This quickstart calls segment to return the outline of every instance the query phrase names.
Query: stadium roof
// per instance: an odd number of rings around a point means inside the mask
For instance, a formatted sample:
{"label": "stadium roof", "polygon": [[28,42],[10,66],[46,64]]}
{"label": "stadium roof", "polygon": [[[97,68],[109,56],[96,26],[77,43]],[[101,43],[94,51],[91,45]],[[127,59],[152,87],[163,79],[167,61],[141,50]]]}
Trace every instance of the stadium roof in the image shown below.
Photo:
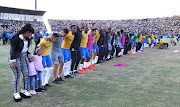
{"label": "stadium roof", "polygon": [[43,16],[46,11],[42,11],[32,10],[24,9],[16,8],[8,7],[0,6],[0,13],[9,13],[20,14],[33,15],[38,15]]}

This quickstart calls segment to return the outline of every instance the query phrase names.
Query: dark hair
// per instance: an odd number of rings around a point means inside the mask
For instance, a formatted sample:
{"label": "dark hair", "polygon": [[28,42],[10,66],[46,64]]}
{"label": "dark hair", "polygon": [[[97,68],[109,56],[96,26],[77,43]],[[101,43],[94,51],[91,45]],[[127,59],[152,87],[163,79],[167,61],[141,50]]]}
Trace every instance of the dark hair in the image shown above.
{"label": "dark hair", "polygon": [[123,29],[121,29],[120,32],[123,33]]}
{"label": "dark hair", "polygon": [[111,30],[111,27],[109,27],[108,30]]}
{"label": "dark hair", "polygon": [[32,26],[30,25],[32,24],[26,24],[18,33],[18,34],[22,34],[26,32],[27,31],[31,32],[33,35],[34,31],[34,30]]}
{"label": "dark hair", "polygon": [[73,27],[77,25],[71,25],[71,30],[72,28]]}
{"label": "dark hair", "polygon": [[92,27],[93,26],[97,23],[92,23]]}
{"label": "dark hair", "polygon": [[92,29],[92,33],[94,31],[96,31],[96,29]]}
{"label": "dark hair", "polygon": [[59,34],[55,33],[53,33],[52,36],[57,37],[59,37]]}
{"label": "dark hair", "polygon": [[64,33],[68,34],[68,32],[69,32],[67,28],[66,28],[62,30],[64,31]]}

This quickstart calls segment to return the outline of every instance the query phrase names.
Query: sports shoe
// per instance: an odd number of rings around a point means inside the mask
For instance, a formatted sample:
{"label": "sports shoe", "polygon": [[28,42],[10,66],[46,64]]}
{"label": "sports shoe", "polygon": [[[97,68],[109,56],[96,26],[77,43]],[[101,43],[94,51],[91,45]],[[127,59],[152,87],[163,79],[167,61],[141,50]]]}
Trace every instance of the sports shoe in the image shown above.
{"label": "sports shoe", "polygon": [[68,76],[64,76],[65,79],[72,79]]}
{"label": "sports shoe", "polygon": [[44,91],[44,89],[40,87],[37,89],[41,90],[42,93]]}
{"label": "sports shoe", "polygon": [[78,75],[77,74],[73,72],[69,73],[74,76]]}
{"label": "sports shoe", "polygon": [[83,68],[83,71],[91,71],[87,68]]}
{"label": "sports shoe", "polygon": [[53,86],[49,84],[47,84],[44,86],[51,87]]}
{"label": "sports shoe", "polygon": [[70,78],[75,78],[73,76],[69,75],[67,76]]}
{"label": "sports shoe", "polygon": [[86,73],[82,70],[79,70],[78,72],[82,73]]}
{"label": "sports shoe", "polygon": [[101,64],[98,63],[94,65],[98,66]]}
{"label": "sports shoe", "polygon": [[83,74],[77,71],[73,72],[76,74]]}
{"label": "sports shoe", "polygon": [[124,57],[124,55],[119,55],[122,57]]}
{"label": "sports shoe", "polygon": [[31,98],[31,95],[27,90],[21,89],[20,94],[21,97],[26,98]]}
{"label": "sports shoe", "polygon": [[61,84],[56,78],[53,82],[52,80],[52,83],[57,84]]}
{"label": "sports shoe", "polygon": [[37,94],[36,93],[36,91],[34,90],[30,90],[29,93],[33,95]]}
{"label": "sports shoe", "polygon": [[34,92],[38,93],[42,93],[42,90],[39,88],[34,90],[36,91]]}
{"label": "sports shoe", "polygon": [[15,93],[13,94],[14,100],[15,102],[19,102],[22,101],[21,96],[20,97],[19,93]]}
{"label": "sports shoe", "polygon": [[57,76],[57,80],[59,81],[66,82],[60,77],[58,78]]}
{"label": "sports shoe", "polygon": [[141,52],[139,49],[137,52]]}
{"label": "sports shoe", "polygon": [[99,67],[94,64],[91,65],[94,67]]}
{"label": "sports shoe", "polygon": [[44,90],[47,90],[47,87],[46,86],[42,86],[43,91]]}
{"label": "sports shoe", "polygon": [[92,65],[91,65],[87,68],[92,69],[95,67]]}
{"label": "sports shoe", "polygon": [[133,54],[130,52],[128,52],[128,54]]}

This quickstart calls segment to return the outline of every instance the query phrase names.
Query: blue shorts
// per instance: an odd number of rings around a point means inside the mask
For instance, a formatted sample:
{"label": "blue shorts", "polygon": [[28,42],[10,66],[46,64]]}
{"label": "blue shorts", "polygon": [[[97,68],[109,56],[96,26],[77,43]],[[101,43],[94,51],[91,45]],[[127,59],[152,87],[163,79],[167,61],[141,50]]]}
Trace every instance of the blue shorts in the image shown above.
{"label": "blue shorts", "polygon": [[147,39],[144,39],[144,43],[149,43]]}
{"label": "blue shorts", "polygon": [[89,50],[88,51],[88,56],[90,57],[91,56],[91,52],[93,51]]}
{"label": "blue shorts", "polygon": [[123,48],[124,48],[124,45],[120,46]]}
{"label": "blue shorts", "polygon": [[86,57],[90,57],[89,53],[87,48],[80,47],[81,53],[81,59],[85,59]]}
{"label": "blue shorts", "polygon": [[61,48],[62,50],[62,52],[64,56],[64,62],[67,63],[65,62],[71,61],[71,54],[70,49],[67,49]]}
{"label": "blue shorts", "polygon": [[135,41],[131,41],[131,45],[135,45]]}
{"label": "blue shorts", "polygon": [[155,43],[155,40],[153,39],[150,41],[153,43]]}
{"label": "blue shorts", "polygon": [[50,56],[48,55],[46,56],[42,56],[42,63],[44,67],[51,66],[52,66],[52,62]]}
{"label": "blue shorts", "polygon": [[98,45],[96,44],[95,48],[94,45],[96,43],[93,43],[92,51],[97,50],[95,51],[99,53]]}

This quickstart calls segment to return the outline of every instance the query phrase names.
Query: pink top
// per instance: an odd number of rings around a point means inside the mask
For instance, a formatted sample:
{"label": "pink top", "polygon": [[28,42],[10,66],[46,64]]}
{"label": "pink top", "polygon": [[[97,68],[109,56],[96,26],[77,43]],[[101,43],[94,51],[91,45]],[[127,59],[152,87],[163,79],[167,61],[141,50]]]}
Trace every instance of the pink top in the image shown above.
{"label": "pink top", "polygon": [[129,43],[131,43],[131,41],[132,35],[129,40]]}
{"label": "pink top", "polygon": [[34,64],[35,70],[39,71],[43,71],[44,69],[44,68],[42,64],[42,56],[34,55]]}
{"label": "pink top", "polygon": [[125,43],[125,37],[126,36],[122,35],[121,44],[124,45]]}
{"label": "pink top", "polygon": [[91,52],[93,43],[94,38],[95,37],[89,34],[88,35],[88,39],[87,46],[88,50],[90,50]]}
{"label": "pink top", "polygon": [[34,62],[29,62],[29,76],[33,76],[37,74],[37,73],[34,67]]}

